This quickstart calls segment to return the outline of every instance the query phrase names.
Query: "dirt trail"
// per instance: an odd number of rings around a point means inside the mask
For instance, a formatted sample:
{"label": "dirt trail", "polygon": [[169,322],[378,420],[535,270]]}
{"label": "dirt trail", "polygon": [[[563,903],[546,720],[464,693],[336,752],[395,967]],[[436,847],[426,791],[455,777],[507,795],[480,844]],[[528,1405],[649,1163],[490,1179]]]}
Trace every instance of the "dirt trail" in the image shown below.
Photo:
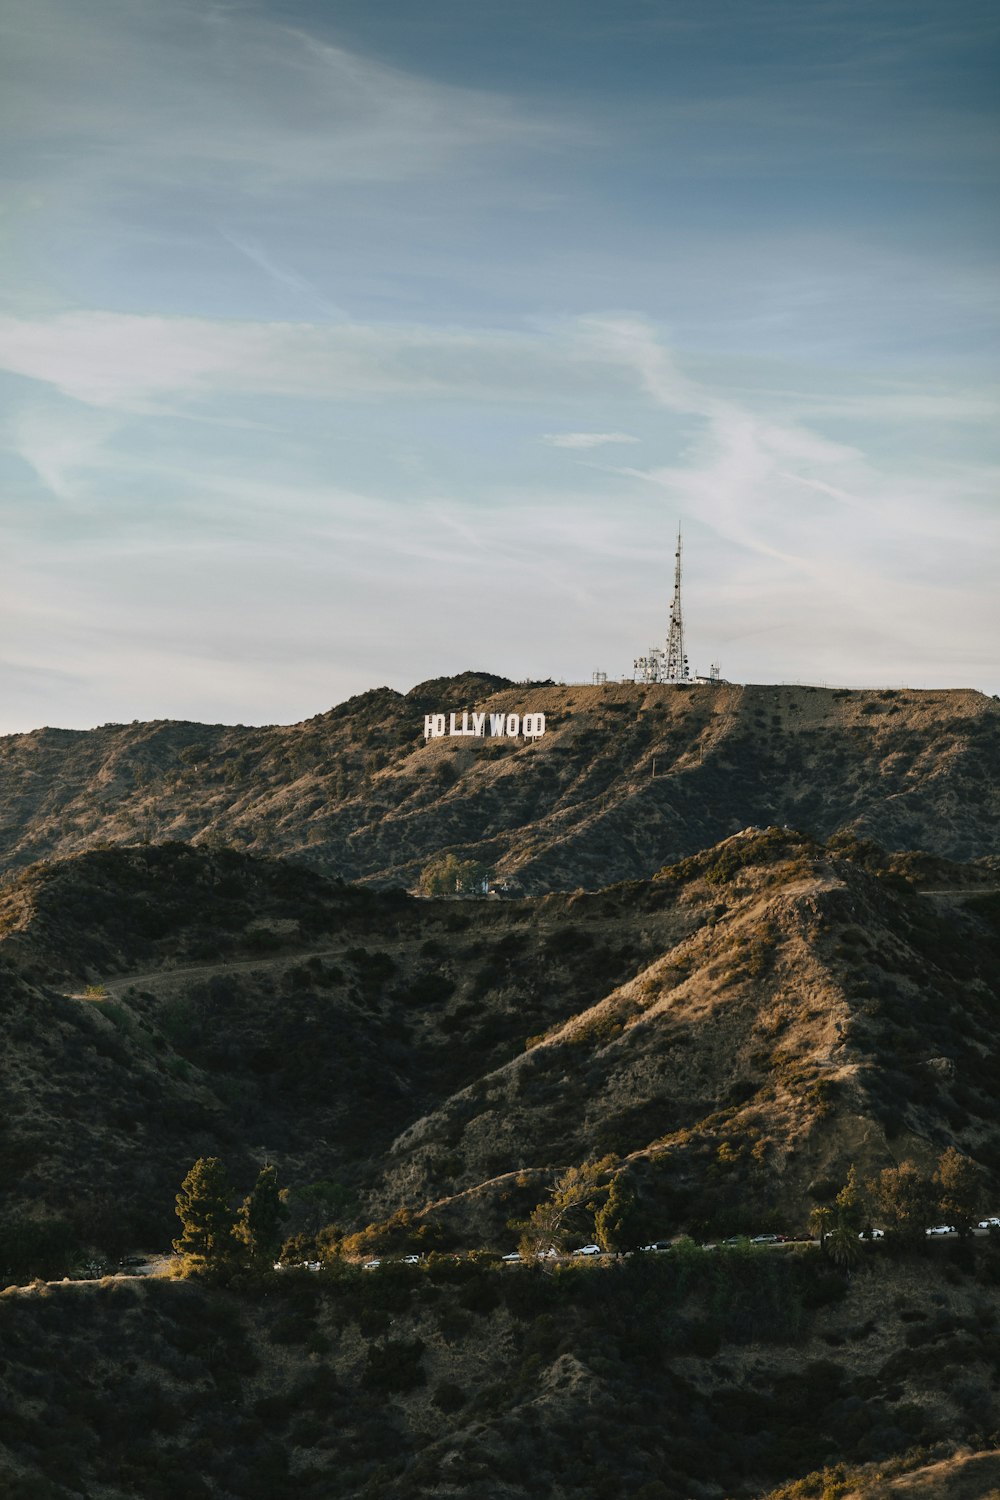
{"label": "dirt trail", "polygon": [[930,896],[955,900],[961,900],[980,896],[1000,893],[1000,886],[993,886],[989,887],[972,887],[964,889],[956,889],[952,887],[939,889],[929,888],[917,888],[917,894],[924,896]]}
{"label": "dirt trail", "polygon": [[[323,958],[342,956],[343,951],[341,947],[320,950],[309,948],[267,957],[260,956],[244,960],[221,960],[213,963],[173,968],[163,967],[147,972],[122,975],[102,981],[108,998],[120,997],[130,988],[162,988],[166,984],[196,980],[220,974],[252,971],[267,972],[314,957]],[[66,998],[90,1001],[96,998],[79,991],[67,991]]]}

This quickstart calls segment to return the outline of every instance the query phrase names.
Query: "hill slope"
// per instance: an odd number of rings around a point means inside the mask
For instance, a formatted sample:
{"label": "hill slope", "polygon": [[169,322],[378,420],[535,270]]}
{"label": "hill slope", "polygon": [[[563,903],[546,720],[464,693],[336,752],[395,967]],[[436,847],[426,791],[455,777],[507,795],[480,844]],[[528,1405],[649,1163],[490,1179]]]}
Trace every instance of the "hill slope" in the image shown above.
{"label": "hill slope", "polygon": [[[517,686],[486,674],[470,674],[422,684],[405,695],[379,688],[296,726],[253,729],[162,721],[77,732],[48,729],[0,740],[0,869],[78,851],[104,841],[119,844],[177,839],[295,857],[346,880],[411,886],[427,861],[442,849],[482,858],[525,893],[601,887],[622,879],[642,878],[749,825],[788,824],[823,838],[843,827],[895,849],[927,848],[963,861],[997,854],[1000,823],[1000,703],[971,691],[852,691],[801,687],[608,685],[603,687]],[[549,732],[539,741],[446,738],[424,743],[424,714],[448,710],[545,712]]]}
{"label": "hill slope", "polygon": [[[995,1377],[1000,1357],[998,1257],[984,1250],[971,1264],[942,1247],[922,1264],[901,1266],[876,1253],[848,1283],[812,1248],[629,1259],[622,1264],[513,1269],[462,1263],[273,1277],[229,1293],[194,1284],[136,1280],[12,1289],[0,1295],[0,1489],[7,1500],[71,1500],[82,1492],[106,1500],[332,1500],[621,1500],[762,1500],[780,1481],[799,1480],[772,1500],[903,1495],[939,1500],[985,1500],[997,1478],[997,1454],[945,1461],[961,1444],[981,1444],[1000,1419]],[[919,1442],[934,1445],[935,1466],[890,1489],[888,1477],[920,1460],[898,1460]]]}
{"label": "hill slope", "polygon": [[[766,1219],[793,1228],[852,1161],[872,1171],[907,1154],[926,1164],[953,1141],[994,1173],[1000,1169],[995,1123],[1000,1073],[1000,899],[988,889],[989,874],[905,856],[892,862],[850,839],[826,848],[778,829],[737,836],[645,883],[535,901],[428,901],[346,888],[283,862],[175,846],[99,851],[26,873],[0,892],[0,1065],[8,1108],[0,1144],[0,1200],[8,1211],[69,1215],[78,1239],[104,1244],[146,1236],[163,1246],[172,1228],[173,1192],[195,1156],[220,1153],[244,1177],[265,1156],[280,1163],[283,1181],[327,1195],[327,1215],[348,1228],[405,1208],[459,1243],[503,1242],[507,1217],[530,1207],[557,1169],[601,1153],[625,1160],[654,1226],[757,1227]],[[921,894],[900,869],[934,880],[938,894]],[[107,996],[74,998],[99,979]]]}

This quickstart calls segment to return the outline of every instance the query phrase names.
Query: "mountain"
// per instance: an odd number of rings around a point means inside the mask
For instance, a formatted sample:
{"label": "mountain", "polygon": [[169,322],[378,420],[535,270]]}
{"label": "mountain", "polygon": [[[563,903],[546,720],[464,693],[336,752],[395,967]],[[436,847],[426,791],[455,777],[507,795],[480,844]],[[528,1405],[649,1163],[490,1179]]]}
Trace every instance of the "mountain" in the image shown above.
{"label": "mountain", "polygon": [[115,1248],[142,1238],[163,1246],[172,1228],[173,1192],[195,1156],[218,1153],[244,1176],[261,1159],[277,1161],[284,1181],[348,1230],[405,1211],[443,1243],[510,1245],[506,1219],[531,1208],[560,1169],[608,1153],[626,1168],[654,1232],[798,1228],[855,1165],[866,1174],[907,1156],[927,1167],[953,1143],[1000,1182],[998,1135],[1000,906],[992,872],[924,855],[892,856],[844,834],[825,845],[778,828],[743,832],[642,882],[538,900],[427,900],[348,887],[285,861],[177,845],[98,850],[10,877],[0,891],[0,1065],[8,1108],[0,1141],[0,1199],[9,1217],[62,1222],[80,1242]]}
{"label": "mountain", "polygon": [[[1000,1253],[994,1241],[869,1244],[850,1273],[813,1245],[704,1249],[681,1239],[671,1255],[504,1266],[523,1222],[569,1172],[599,1160],[631,1200],[635,1224],[649,1239],[801,1232],[846,1183],[909,1160],[927,1177],[948,1147],[977,1164],[989,1212],[1000,1210],[1000,892],[997,703],[974,693],[851,693],[802,688],[517,685],[472,673],[398,694],[379,689],[301,726],[252,730],[162,723],[15,737],[3,742],[0,787],[0,1274],[0,1414],[0,1492],[14,1500],[167,1500],[310,1500],[525,1500],[541,1492],[566,1500],[792,1500],[934,1494],[965,1500],[995,1481]],[[247,1272],[231,1284],[99,1278],[116,1257],[168,1250],[177,1191],[194,1159],[221,1156],[238,1202],[268,1160],[286,1191],[292,1257],[319,1256],[321,1272]],[[417,897],[404,890],[443,851],[487,861],[508,886],[504,897]],[[545,714],[542,738],[423,737],[424,714]],[[413,1268],[393,1259],[405,1250],[438,1251]],[[593,1205],[571,1231],[593,1233]]]}
{"label": "mountain", "polygon": [[[490,674],[470,673],[420,684],[407,694],[377,688],[297,726],[253,728],[160,721],[77,731],[45,729],[0,740],[0,868],[12,869],[100,845],[174,840],[295,858],[326,874],[379,886],[414,886],[423,867],[443,850],[482,860],[521,894],[600,888],[622,880],[641,879],[748,826],[789,825],[823,839],[843,828],[897,850],[924,848],[963,862],[997,856],[1000,821],[1000,702],[971,690],[879,691],[725,684],[684,686],[515,684]],[[423,738],[426,714],[505,714],[544,713],[547,733],[530,741],[496,736]]]}

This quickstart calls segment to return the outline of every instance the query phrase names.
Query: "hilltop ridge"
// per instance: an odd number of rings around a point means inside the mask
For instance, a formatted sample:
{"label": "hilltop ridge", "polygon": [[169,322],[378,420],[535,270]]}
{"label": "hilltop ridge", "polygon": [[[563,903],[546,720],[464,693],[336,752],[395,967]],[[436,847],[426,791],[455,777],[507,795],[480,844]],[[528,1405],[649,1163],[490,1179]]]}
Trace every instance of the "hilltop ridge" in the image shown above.
{"label": "hilltop ridge", "polygon": [[[298,725],[257,728],[158,721],[80,731],[45,729],[0,740],[0,869],[74,853],[99,843],[132,844],[173,839],[296,858],[325,873],[382,886],[413,886],[427,861],[444,850],[483,860],[520,893],[538,894],[642,878],[749,825],[787,824],[823,838],[843,828],[897,850],[922,848],[963,861],[996,856],[1000,823],[1000,702],[972,690],[855,690],[753,685],[517,685],[491,674],[467,673],[422,683],[406,694],[379,687]],[[548,732],[538,741],[423,737],[425,713],[462,710],[545,713]]]}

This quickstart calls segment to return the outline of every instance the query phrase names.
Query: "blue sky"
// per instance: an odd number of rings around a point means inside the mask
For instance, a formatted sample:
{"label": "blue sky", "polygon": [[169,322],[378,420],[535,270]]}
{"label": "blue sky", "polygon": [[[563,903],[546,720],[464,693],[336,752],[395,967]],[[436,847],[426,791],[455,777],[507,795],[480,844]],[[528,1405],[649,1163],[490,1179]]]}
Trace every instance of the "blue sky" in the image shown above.
{"label": "blue sky", "polygon": [[1000,517],[997,445],[997,17],[994,5],[771,0],[505,0],[501,3],[262,0],[8,0],[2,88],[7,175],[0,229],[0,731],[164,716],[248,722],[295,721],[362,689],[475,667],[526,677],[618,676],[665,634],[676,521],[684,517],[689,656],[737,680],[1000,688]]}

